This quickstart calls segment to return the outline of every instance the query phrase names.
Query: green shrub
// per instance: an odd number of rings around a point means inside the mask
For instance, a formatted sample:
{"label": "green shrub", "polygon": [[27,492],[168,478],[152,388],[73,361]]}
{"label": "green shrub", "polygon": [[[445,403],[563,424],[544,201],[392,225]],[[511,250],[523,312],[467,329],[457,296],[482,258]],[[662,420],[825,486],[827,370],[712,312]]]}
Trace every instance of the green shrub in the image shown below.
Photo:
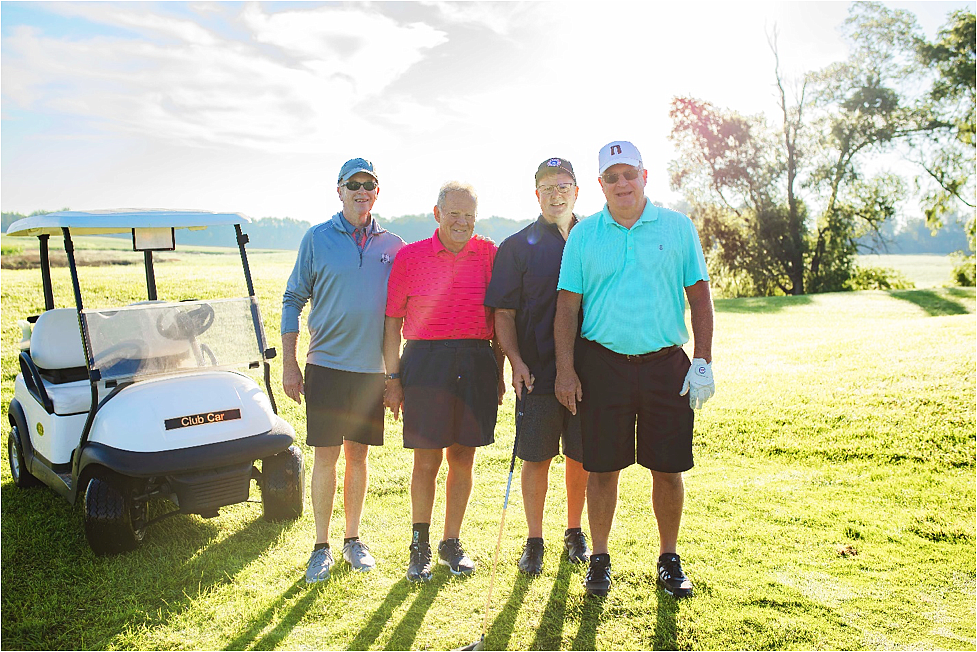
{"label": "green shrub", "polygon": [[22,253],[24,249],[23,245],[15,244],[9,244],[5,243],[0,246],[0,255],[17,255]]}
{"label": "green shrub", "polygon": [[898,271],[890,268],[856,266],[854,273],[845,283],[846,289],[855,291],[868,290],[911,289],[915,288],[915,284]]}
{"label": "green shrub", "polygon": [[955,285],[967,287],[974,287],[977,283],[975,277],[977,274],[977,264],[975,264],[975,255],[966,256],[958,255],[955,258],[955,265],[952,271],[952,278]]}

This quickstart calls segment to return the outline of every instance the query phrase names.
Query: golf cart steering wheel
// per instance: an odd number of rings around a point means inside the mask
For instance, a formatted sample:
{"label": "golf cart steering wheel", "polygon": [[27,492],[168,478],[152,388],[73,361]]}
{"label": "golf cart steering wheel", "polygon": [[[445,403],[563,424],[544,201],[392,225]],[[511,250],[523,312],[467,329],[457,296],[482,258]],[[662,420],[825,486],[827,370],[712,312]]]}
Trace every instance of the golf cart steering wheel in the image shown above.
{"label": "golf cart steering wheel", "polygon": [[[175,340],[185,339],[190,340],[203,333],[213,324],[215,316],[213,307],[208,304],[201,304],[191,309],[177,308],[161,313],[156,322],[156,328],[158,333],[165,338]],[[166,324],[167,318],[170,323]]]}

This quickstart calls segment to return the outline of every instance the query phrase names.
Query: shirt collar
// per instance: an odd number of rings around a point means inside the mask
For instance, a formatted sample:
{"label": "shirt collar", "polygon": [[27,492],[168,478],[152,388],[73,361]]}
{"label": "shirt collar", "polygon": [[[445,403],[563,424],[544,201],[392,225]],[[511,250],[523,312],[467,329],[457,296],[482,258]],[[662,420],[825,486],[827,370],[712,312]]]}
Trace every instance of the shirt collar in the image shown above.
{"label": "shirt collar", "polygon": [[461,256],[473,251],[473,243],[477,236],[474,233],[471,238],[465,244],[463,248],[456,254],[448,250],[441,241],[439,237],[439,229],[436,229],[432,237],[432,252],[436,255],[443,251],[447,254]]}
{"label": "shirt collar", "polygon": [[[646,203],[642,213],[632,227],[633,228],[639,224],[648,222],[657,221],[659,214],[659,207],[646,198]],[[613,225],[624,228],[614,220],[609,211],[606,202],[600,214],[601,223],[608,226]]]}
{"label": "shirt collar", "polygon": [[[557,224],[551,223],[545,219],[541,213],[537,218],[536,225],[538,229],[547,229],[552,233],[563,239],[562,235]],[[571,229],[580,221],[576,214],[572,214]]]}
{"label": "shirt collar", "polygon": [[[345,217],[341,210],[333,218],[334,227],[347,233],[353,233],[356,228]],[[367,226],[367,234],[372,235],[380,233],[384,231],[380,226],[378,222],[373,218],[371,213]]]}

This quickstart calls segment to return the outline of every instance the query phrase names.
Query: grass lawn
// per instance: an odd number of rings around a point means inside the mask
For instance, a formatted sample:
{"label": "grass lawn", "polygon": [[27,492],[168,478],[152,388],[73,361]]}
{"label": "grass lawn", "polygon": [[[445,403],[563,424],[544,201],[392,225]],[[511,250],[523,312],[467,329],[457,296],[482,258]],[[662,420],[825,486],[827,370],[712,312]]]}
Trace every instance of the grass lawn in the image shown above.
{"label": "grass lawn", "polygon": [[[680,551],[698,595],[678,603],[655,587],[657,533],[651,511],[649,474],[634,466],[622,473],[620,502],[611,539],[615,586],[604,600],[585,597],[581,582],[584,570],[561,561],[563,459],[554,461],[544,527],[548,545],[543,576],[527,580],[514,567],[526,533],[517,479],[514,484],[489,622],[488,649],[975,649],[975,629],[975,290],[927,289],[716,301],[715,366],[718,393],[697,416],[694,471],[689,472]],[[371,482],[361,531],[378,561],[376,572],[358,575],[340,563],[327,584],[307,588],[302,577],[314,535],[310,502],[298,522],[266,523],[257,504],[232,505],[213,520],[181,515],[152,527],[141,549],[115,558],[94,558],[85,541],[81,511],[46,489],[18,490],[5,463],[2,472],[2,648],[9,649],[448,649],[478,640],[513,436],[511,389],[502,411],[495,444],[479,451],[463,539],[479,568],[473,577],[454,580],[442,566],[429,585],[412,586],[404,578],[410,532],[410,455],[401,448],[401,425],[387,418],[386,445],[371,452]],[[180,299],[226,292],[245,293],[236,255],[180,254],[155,268],[161,297]],[[42,309],[37,271],[2,270],[2,401],[5,412],[12,393],[20,318]],[[103,307],[140,300],[144,272],[132,265],[82,269],[86,303]],[[295,254],[268,252],[251,256],[258,295],[270,341],[277,343],[281,293]],[[304,440],[305,413],[279,391],[281,368],[276,359],[273,373],[281,412]],[[54,271],[57,305],[71,305],[67,269]],[[340,548],[343,528],[341,488],[333,523],[332,547]],[[432,538],[439,536],[443,513],[443,491],[435,508]],[[312,453],[305,448],[308,481]]]}
{"label": "grass lawn", "polygon": [[942,287],[954,284],[951,275],[955,264],[953,256],[947,255],[918,254],[864,254],[858,256],[857,263],[862,266],[894,269],[915,284],[916,288]]}

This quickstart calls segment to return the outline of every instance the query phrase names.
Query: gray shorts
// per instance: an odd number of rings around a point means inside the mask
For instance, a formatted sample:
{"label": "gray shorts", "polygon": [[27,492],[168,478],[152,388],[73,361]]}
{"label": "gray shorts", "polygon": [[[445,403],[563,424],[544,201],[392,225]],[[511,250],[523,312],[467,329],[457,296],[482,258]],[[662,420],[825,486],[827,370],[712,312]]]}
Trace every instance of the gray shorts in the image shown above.
{"label": "gray shorts", "polygon": [[[517,456],[523,461],[540,462],[554,458],[560,451],[560,441],[562,437],[564,456],[579,462],[582,461],[583,451],[579,413],[575,416],[560,403],[553,394],[545,395],[534,395],[530,393],[526,396],[522,421],[520,426]],[[517,398],[517,413],[520,404]]]}

